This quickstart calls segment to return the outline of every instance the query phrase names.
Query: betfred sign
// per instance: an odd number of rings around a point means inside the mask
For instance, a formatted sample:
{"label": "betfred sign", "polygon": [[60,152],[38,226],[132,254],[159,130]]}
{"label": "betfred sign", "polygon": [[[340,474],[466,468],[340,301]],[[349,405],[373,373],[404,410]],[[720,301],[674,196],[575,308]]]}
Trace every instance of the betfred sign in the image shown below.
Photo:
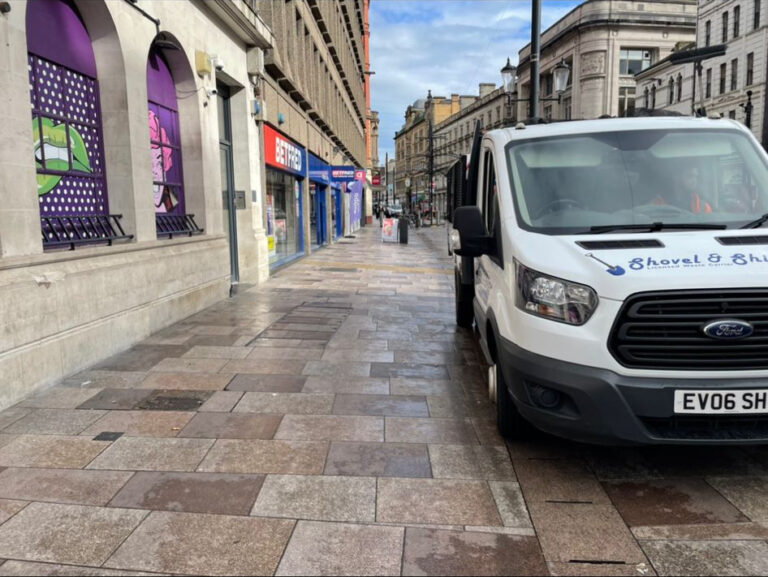
{"label": "betfred sign", "polygon": [[381,184],[381,177],[379,176],[373,176],[372,179],[372,185],[375,186],[380,186]]}
{"label": "betfred sign", "polygon": [[267,165],[299,175],[303,176],[305,171],[306,161],[306,153],[304,148],[268,125],[264,125],[264,135],[265,161]]}

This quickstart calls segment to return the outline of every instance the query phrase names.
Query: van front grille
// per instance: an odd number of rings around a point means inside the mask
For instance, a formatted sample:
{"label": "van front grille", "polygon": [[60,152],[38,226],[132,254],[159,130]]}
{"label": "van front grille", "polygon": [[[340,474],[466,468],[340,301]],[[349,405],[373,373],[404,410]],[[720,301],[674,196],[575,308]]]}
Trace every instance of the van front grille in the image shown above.
{"label": "van front grille", "polygon": [[[609,350],[619,363],[628,368],[670,370],[739,370],[768,369],[768,291],[752,289],[731,290],[680,291],[641,293],[630,297],[624,304],[617,318],[608,341]],[[737,319],[750,323],[755,330],[750,337],[738,340],[717,340],[706,336],[702,330],[708,323],[724,319]]]}

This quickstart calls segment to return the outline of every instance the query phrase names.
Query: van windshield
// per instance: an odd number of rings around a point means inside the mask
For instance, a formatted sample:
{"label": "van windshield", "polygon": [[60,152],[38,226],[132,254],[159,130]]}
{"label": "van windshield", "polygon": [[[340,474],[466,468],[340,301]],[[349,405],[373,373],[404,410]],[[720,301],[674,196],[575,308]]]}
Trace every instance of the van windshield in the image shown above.
{"label": "van windshield", "polygon": [[730,228],[742,226],[759,218],[768,211],[768,168],[752,141],[738,130],[643,130],[581,134],[514,142],[507,146],[509,170],[519,224],[525,229],[548,234],[573,234],[594,232],[616,226],[664,223],[664,230],[674,230],[674,225],[719,225]]}

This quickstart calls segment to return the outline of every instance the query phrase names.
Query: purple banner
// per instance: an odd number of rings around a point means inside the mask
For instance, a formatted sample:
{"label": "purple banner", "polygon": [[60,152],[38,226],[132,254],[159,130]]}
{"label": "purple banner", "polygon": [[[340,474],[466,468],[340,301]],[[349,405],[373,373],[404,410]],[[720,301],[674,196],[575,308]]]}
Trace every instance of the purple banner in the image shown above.
{"label": "purple banner", "polygon": [[350,219],[351,225],[355,230],[359,225],[361,220],[362,210],[363,188],[363,181],[357,181],[349,184],[350,198]]}

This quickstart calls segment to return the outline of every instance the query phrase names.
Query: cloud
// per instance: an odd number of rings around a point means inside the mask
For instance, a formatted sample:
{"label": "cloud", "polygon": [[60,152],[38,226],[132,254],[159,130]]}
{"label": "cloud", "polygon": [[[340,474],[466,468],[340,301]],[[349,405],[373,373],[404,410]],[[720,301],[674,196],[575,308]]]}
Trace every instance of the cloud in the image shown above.
{"label": "cloud", "polygon": [[[394,133],[402,127],[407,106],[417,99],[426,97],[428,89],[435,96],[449,96],[453,94],[477,94],[479,82],[492,82],[500,85],[500,70],[509,56],[514,64],[520,49],[530,41],[531,3],[526,1],[470,0],[372,0],[370,20],[371,32],[371,66],[376,73],[372,79],[372,107],[380,113],[380,157],[382,165],[386,152],[394,156]],[[542,8],[542,31],[555,22],[579,3],[571,1],[545,1]]]}

